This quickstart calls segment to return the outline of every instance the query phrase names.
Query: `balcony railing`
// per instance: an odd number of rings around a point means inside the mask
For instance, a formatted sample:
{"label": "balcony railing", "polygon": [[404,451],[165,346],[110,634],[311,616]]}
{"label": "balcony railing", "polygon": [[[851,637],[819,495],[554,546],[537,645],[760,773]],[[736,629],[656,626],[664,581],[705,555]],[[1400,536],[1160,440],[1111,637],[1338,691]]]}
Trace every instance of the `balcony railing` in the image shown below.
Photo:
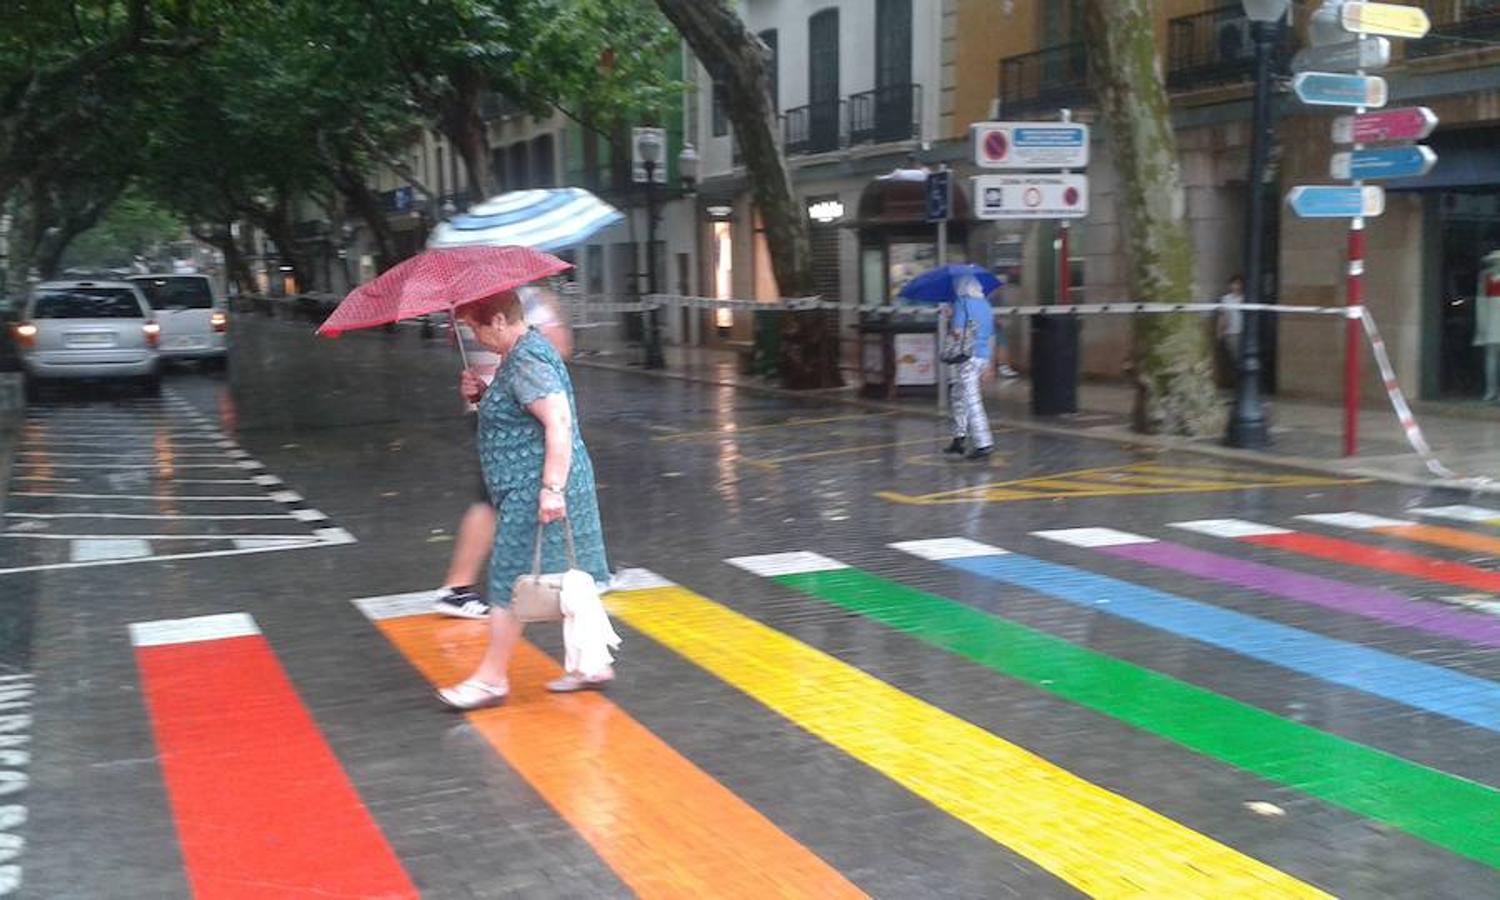
{"label": "balcony railing", "polygon": [[1086,103],[1091,97],[1087,73],[1087,55],[1083,41],[1046,48],[1039,51],[1001,59],[999,69],[999,98],[1003,117],[1009,118],[1044,112]]}
{"label": "balcony railing", "polygon": [[787,110],[784,117],[784,136],[786,152],[793,155],[826,152],[838,149],[841,145],[842,101],[835,99],[815,102],[808,105]]}
{"label": "balcony railing", "polygon": [[1424,0],[1419,5],[1425,9],[1432,21],[1432,34],[1423,39],[1405,42],[1405,53],[1410,58],[1424,58],[1482,46],[1480,42],[1500,40],[1500,0]]}
{"label": "balcony railing", "polygon": [[917,136],[920,130],[921,104],[921,86],[913,84],[895,84],[852,95],[848,99],[849,131],[850,142],[854,144],[887,142],[908,140]]}
{"label": "balcony railing", "polygon": [[[1167,85],[1170,90],[1182,90],[1250,81],[1254,76],[1254,43],[1251,23],[1244,13],[1242,4],[1236,3],[1202,13],[1174,18],[1168,24]],[[1276,55],[1273,63],[1277,70],[1284,70],[1289,62],[1291,42],[1286,27],[1278,26],[1274,50]]]}

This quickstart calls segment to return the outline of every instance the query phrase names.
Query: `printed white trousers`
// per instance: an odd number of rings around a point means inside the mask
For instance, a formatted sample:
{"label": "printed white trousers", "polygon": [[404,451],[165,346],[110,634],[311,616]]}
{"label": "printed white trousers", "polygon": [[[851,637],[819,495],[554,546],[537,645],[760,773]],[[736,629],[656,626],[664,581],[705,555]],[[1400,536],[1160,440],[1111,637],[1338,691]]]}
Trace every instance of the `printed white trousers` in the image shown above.
{"label": "printed white trousers", "polygon": [[971,448],[991,447],[993,441],[981,391],[981,377],[988,360],[972,358],[965,362],[947,366],[950,377],[950,409],[952,424],[952,433],[955,438],[972,438]]}

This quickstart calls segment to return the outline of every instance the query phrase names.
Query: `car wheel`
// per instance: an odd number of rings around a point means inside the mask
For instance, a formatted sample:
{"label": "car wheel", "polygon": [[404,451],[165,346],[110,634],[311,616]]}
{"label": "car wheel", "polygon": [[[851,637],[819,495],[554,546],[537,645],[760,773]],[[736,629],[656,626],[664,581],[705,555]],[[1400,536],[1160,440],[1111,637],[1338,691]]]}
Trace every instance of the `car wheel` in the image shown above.
{"label": "car wheel", "polygon": [[160,396],[162,385],[161,375],[157,374],[156,375],[148,376],[142,381],[142,392],[145,396],[152,397]]}

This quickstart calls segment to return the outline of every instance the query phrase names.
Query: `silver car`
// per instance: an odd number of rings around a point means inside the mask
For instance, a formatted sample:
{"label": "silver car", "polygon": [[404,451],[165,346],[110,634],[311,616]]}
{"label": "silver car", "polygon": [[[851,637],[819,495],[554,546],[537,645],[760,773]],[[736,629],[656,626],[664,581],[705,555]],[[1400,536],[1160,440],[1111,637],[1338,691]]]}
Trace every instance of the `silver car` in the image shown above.
{"label": "silver car", "polygon": [[210,365],[221,368],[227,365],[228,312],[223,298],[217,295],[210,278],[199,274],[160,274],[154,275],[131,276],[128,280],[142,289],[161,328],[160,352],[164,360],[200,360]]}
{"label": "silver car", "polygon": [[105,281],[70,281],[41,283],[32,290],[12,331],[26,373],[28,394],[34,396],[44,380],[132,379],[153,395],[160,391],[160,362],[158,348],[161,330],[143,293],[133,283]]}

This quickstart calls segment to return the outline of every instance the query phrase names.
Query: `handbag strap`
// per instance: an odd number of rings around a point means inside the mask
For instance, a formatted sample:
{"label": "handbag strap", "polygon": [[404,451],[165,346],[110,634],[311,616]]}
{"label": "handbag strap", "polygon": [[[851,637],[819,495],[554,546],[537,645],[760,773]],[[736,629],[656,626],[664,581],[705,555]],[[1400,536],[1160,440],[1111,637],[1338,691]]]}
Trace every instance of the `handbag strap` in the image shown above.
{"label": "handbag strap", "polygon": [[[563,521],[567,555],[567,559],[570,569],[578,568],[574,543],[574,539],[570,520],[564,517]],[[544,523],[539,522],[534,543],[534,551],[532,571],[533,576],[541,575],[542,541],[545,527]]]}

